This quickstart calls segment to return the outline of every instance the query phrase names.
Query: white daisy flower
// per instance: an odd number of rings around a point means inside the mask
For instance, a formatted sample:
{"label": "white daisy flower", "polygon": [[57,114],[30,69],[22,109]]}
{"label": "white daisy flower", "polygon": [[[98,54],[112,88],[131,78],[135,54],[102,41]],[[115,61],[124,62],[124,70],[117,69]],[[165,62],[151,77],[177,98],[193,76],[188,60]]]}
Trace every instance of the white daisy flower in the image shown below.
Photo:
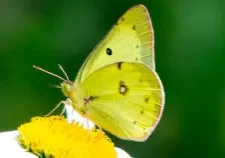
{"label": "white daisy flower", "polygon": [[1,158],[15,157],[20,158],[35,158],[45,156],[45,157],[66,158],[74,157],[83,158],[99,158],[103,157],[114,158],[131,158],[131,156],[123,150],[114,146],[113,142],[105,135],[103,131],[94,129],[94,123],[78,114],[76,111],[73,111],[72,107],[66,104],[65,109],[66,107],[67,120],[63,117],[58,116],[42,117],[38,117],[32,118],[31,122],[21,125],[17,130],[13,131],[9,131],[0,133],[0,152]]}

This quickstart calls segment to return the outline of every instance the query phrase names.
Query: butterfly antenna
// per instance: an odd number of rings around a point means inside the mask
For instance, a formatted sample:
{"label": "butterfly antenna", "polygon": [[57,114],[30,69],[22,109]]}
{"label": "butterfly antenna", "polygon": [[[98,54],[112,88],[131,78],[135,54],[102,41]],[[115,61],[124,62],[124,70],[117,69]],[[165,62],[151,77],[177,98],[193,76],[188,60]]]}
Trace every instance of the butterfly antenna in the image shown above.
{"label": "butterfly antenna", "polygon": [[68,81],[66,80],[60,76],[50,72],[44,69],[34,65],[33,68],[34,68],[48,74],[53,76],[64,81]]}
{"label": "butterfly antenna", "polygon": [[68,76],[63,67],[59,64],[58,63],[59,68],[62,72],[67,80],[70,81]]}

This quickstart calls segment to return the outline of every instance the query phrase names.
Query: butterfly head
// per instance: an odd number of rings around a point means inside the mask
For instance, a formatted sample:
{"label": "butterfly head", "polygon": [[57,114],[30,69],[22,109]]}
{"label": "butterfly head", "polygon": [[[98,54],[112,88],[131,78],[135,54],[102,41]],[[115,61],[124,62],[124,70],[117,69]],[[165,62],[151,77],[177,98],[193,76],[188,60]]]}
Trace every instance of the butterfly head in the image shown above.
{"label": "butterfly head", "polygon": [[75,100],[75,89],[72,81],[70,81],[68,76],[65,71],[61,65],[58,65],[60,70],[62,71],[65,77],[65,78],[62,77],[58,75],[48,71],[44,69],[37,66],[32,66],[36,69],[48,74],[53,76],[63,81],[60,86],[56,86],[57,88],[61,88],[64,95],[72,100],[72,101]]}
{"label": "butterfly head", "polygon": [[72,100],[72,101],[75,100],[75,96],[76,92],[75,88],[72,82],[68,80],[67,82],[67,80],[61,83],[61,88],[64,95]]}

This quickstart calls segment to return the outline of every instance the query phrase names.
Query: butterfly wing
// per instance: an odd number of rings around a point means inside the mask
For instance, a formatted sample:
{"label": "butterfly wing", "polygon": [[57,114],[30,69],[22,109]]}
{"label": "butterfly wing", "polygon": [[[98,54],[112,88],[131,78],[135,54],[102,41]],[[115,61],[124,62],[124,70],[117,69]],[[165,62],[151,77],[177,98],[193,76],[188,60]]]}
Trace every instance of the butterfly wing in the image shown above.
{"label": "butterfly wing", "polygon": [[153,29],[148,11],[143,5],[137,5],[128,10],[118,21],[111,30],[104,38],[94,49],[84,63],[79,72],[75,83],[81,83],[89,75],[93,72],[102,67],[113,63],[122,61],[133,62],[140,62],[145,64],[153,69],[155,68],[154,57],[154,38]]}
{"label": "butterfly wing", "polygon": [[143,64],[137,63],[118,62],[104,67],[93,73],[83,81],[78,90],[82,93],[82,99],[86,98],[90,98],[86,105],[86,113],[88,117],[100,127],[108,131],[118,137],[124,139],[138,141],[145,141],[157,125],[162,113],[164,104],[164,91],[160,79],[154,71]]}

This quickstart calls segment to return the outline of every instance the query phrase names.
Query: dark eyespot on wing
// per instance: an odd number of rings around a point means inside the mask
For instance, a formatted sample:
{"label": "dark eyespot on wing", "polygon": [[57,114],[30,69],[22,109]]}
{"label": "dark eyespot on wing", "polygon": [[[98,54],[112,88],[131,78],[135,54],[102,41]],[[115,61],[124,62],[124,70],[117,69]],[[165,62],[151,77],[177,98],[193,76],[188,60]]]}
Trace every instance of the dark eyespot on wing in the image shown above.
{"label": "dark eyespot on wing", "polygon": [[134,126],[137,122],[135,121],[133,121]]}
{"label": "dark eyespot on wing", "polygon": [[135,30],[136,30],[136,25],[133,25],[132,29]]}
{"label": "dark eyespot on wing", "polygon": [[128,88],[123,81],[120,81],[119,84],[119,90],[120,94],[125,95],[127,94],[128,90]]}
{"label": "dark eyespot on wing", "polygon": [[136,45],[136,48],[139,48],[139,45]]}
{"label": "dark eyespot on wing", "polygon": [[108,55],[112,55],[112,49],[108,48],[107,47],[106,52]]}
{"label": "dark eyespot on wing", "polygon": [[124,21],[125,20],[123,16],[121,19],[121,21]]}
{"label": "dark eyespot on wing", "polygon": [[120,71],[122,68],[122,63],[124,62],[118,62],[117,67]]}

